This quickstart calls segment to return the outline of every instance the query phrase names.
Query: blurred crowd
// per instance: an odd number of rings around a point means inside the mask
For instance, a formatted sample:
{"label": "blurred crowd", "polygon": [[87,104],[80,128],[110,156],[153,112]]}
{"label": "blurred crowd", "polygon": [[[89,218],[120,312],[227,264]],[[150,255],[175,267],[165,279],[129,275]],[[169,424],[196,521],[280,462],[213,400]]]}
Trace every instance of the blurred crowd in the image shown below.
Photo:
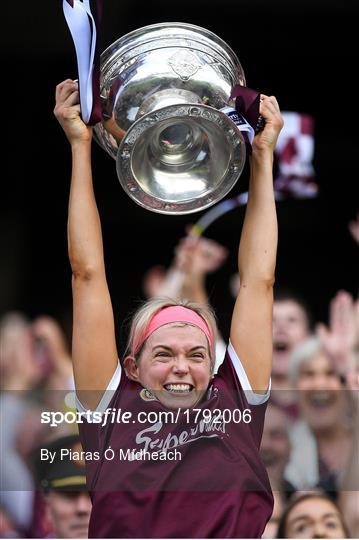
{"label": "blurred crowd", "polygon": [[[293,291],[282,290],[279,283],[275,288],[273,320],[273,360],[271,400],[268,406],[261,448],[261,456],[267,468],[275,499],[274,511],[263,538],[359,538],[358,395],[359,301],[348,292],[340,289],[328,303],[328,322],[313,321],[308,298],[306,302]],[[23,313],[12,312],[5,315],[0,322],[1,356],[0,368],[1,382],[0,410],[1,420],[1,468],[0,537],[5,538],[77,538],[86,537],[91,505],[85,486],[84,461],[80,459],[43,464],[38,460],[38,449],[63,446],[73,449],[81,448],[75,424],[63,424],[55,429],[40,423],[40,413],[44,410],[63,411],[72,410],[74,385],[69,344],[59,323],[46,315],[30,321]],[[147,298],[158,296],[182,297],[207,304],[206,278],[224,264],[228,255],[227,249],[213,240],[188,234],[177,244],[170,268],[158,266],[149,269],[143,277],[143,293]],[[216,352],[216,370],[222,362],[226,345],[220,337]],[[238,275],[233,275],[228,285],[235,299],[240,285]],[[358,220],[349,226],[354,239],[359,242]]]}

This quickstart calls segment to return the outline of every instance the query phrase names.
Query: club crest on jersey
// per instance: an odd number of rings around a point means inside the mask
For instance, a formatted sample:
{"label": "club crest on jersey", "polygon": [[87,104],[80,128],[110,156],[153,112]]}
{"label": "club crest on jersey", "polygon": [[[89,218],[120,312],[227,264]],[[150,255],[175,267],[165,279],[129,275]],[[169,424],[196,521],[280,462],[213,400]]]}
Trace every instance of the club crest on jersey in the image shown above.
{"label": "club crest on jersey", "polygon": [[158,400],[156,398],[148,389],[144,388],[140,391],[140,397],[145,401],[154,401]]}
{"label": "club crest on jersey", "polygon": [[208,390],[206,398],[209,399],[213,397],[218,397],[218,388],[211,385]]}

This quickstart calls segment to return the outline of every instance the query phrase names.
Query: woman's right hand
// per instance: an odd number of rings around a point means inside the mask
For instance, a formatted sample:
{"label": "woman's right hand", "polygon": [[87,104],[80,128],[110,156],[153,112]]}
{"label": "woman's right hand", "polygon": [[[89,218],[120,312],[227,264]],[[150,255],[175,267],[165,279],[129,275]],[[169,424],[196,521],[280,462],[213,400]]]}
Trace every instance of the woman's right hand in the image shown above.
{"label": "woman's right hand", "polygon": [[67,79],[56,86],[56,102],[54,110],[54,114],[62,127],[71,145],[72,144],[78,142],[87,142],[91,140],[92,136],[92,128],[86,125],[81,118],[80,111],[78,83],[70,79]]}

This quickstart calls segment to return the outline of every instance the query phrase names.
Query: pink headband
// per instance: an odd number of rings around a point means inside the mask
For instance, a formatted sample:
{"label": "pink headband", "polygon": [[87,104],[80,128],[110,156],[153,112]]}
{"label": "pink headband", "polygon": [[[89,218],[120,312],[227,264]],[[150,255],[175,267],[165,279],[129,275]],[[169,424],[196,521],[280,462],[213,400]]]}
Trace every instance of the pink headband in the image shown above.
{"label": "pink headband", "polygon": [[197,327],[203,331],[207,338],[211,348],[213,347],[213,336],[205,320],[194,311],[183,306],[171,306],[164,308],[155,314],[152,318],[141,341],[138,342],[134,348],[134,353],[136,354],[142,345],[155,330],[167,324],[177,322],[184,323],[188,323]]}

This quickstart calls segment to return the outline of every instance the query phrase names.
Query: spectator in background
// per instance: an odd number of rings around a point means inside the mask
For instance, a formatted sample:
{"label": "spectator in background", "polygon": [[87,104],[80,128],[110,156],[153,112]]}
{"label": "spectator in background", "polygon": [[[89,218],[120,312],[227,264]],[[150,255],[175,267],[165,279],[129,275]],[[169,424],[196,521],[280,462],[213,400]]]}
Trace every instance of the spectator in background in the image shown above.
{"label": "spectator in background", "polygon": [[[91,510],[91,502],[86,487],[85,465],[81,443],[77,434],[57,439],[37,449],[35,455],[35,472],[37,483],[44,493],[44,497],[37,497],[34,515],[33,533],[35,537],[41,536],[61,538],[87,538],[89,521]],[[55,457],[52,463],[47,459],[41,459],[41,450],[51,452]]]}
{"label": "spectator in background", "polygon": [[352,439],[353,419],[350,413],[350,403],[338,369],[332,356],[329,355],[318,337],[310,337],[294,351],[291,360],[291,375],[293,383],[298,390],[298,398],[302,419],[296,423],[291,433],[293,449],[288,474],[293,483],[300,489],[312,488],[320,483],[327,490],[335,492],[340,484],[340,473],[344,471],[348,465],[353,443]]}
{"label": "spectator in background", "polygon": [[[358,494],[359,483],[358,458],[358,412],[357,408],[358,370],[356,357],[358,348],[358,304],[346,291],[339,291],[330,304],[330,313],[328,326],[320,324],[316,327],[318,335],[310,337],[295,348],[290,358],[289,375],[291,383],[298,390],[298,401],[301,418],[291,429],[291,437],[292,449],[290,462],[284,473],[294,486],[299,490],[308,490],[318,486],[337,498],[338,503],[352,537],[359,537]],[[267,464],[269,474],[273,479],[273,470],[268,460]],[[264,435],[263,441],[264,449],[270,444]],[[275,421],[268,415],[267,420],[275,426]]]}
{"label": "spectator in background", "polygon": [[320,338],[324,348],[333,359],[339,373],[344,380],[358,372],[359,330],[359,300],[355,300],[347,291],[340,290],[331,301],[329,307],[329,322],[328,326],[321,323],[316,326],[316,332]]}
{"label": "spectator in background", "polygon": [[309,336],[311,324],[311,314],[305,302],[297,295],[291,291],[277,290],[275,294],[273,310],[273,366],[271,380],[272,378],[272,401],[282,407],[291,419],[295,419],[298,417],[297,396],[289,379],[289,360],[294,348]]}
{"label": "spectator in background", "polygon": [[[21,536],[26,535],[32,519],[34,488],[33,481],[29,468],[28,459],[35,446],[49,435],[49,428],[40,422],[42,409],[60,410],[64,408],[64,396],[73,385],[72,365],[64,335],[58,323],[49,317],[41,317],[30,323],[23,314],[12,312],[3,317],[0,323],[0,336],[1,356],[0,367],[2,392],[0,397],[1,433],[1,488],[0,501],[15,526],[21,531]],[[64,423],[63,428],[68,429]]]}
{"label": "spectator in background", "polygon": [[44,386],[46,390],[68,390],[74,388],[73,374],[71,357],[68,345],[63,331],[57,321],[51,317],[47,316],[39,316],[31,323],[31,329],[35,345],[36,353],[38,361],[43,363],[46,370],[46,378]]}
{"label": "spectator in background", "polygon": [[173,298],[180,298],[189,300],[198,303],[208,304],[208,297],[206,289],[206,278],[208,274],[218,270],[225,261],[228,255],[228,250],[223,246],[211,239],[195,236],[190,234],[181,239],[174,251],[174,258],[167,270],[160,266],[154,266],[145,274],[143,282],[143,288],[147,298],[169,296]]}
{"label": "spectator in background", "polygon": [[0,445],[1,473],[1,485],[0,502],[14,526],[21,532],[20,536],[24,536],[30,524],[32,516],[33,486],[33,481],[25,460],[18,449],[18,439],[21,432],[21,427],[25,417],[31,415],[40,419],[39,410],[29,399],[28,392],[37,386],[42,377],[42,371],[33,354],[33,346],[30,325],[23,314],[13,312],[2,318],[0,325],[0,337],[1,359],[0,365],[1,377],[0,413],[1,430]]}
{"label": "spectator in background", "polygon": [[[4,316],[0,322],[1,340],[1,360],[0,364],[1,386],[3,390],[27,390],[36,388],[43,392],[47,390],[66,390],[74,388],[71,357],[64,333],[56,320],[48,316],[41,316],[30,322],[23,313],[11,312]],[[22,364],[20,360],[24,357],[27,361]],[[22,374],[18,373],[21,364]]]}
{"label": "spectator in background", "polygon": [[279,523],[277,538],[304,538],[308,539],[321,538],[349,538],[349,533],[340,510],[334,502],[327,495],[319,493],[308,493],[293,500],[283,513]]}
{"label": "spectator in background", "polygon": [[339,291],[330,304],[330,313],[328,327],[322,324],[317,326],[317,331],[320,337],[313,336],[296,348],[291,357],[290,373],[293,383],[298,390],[302,420],[294,428],[292,432],[293,451],[289,473],[294,484],[299,488],[308,489],[323,481],[326,489],[337,489],[348,466],[353,449],[353,428],[355,424],[355,414],[348,390],[352,387],[350,381],[357,378],[357,370],[356,359],[359,335],[358,328],[358,304],[346,291]]}
{"label": "spectator in background", "polygon": [[[271,402],[276,404],[281,407],[291,419],[296,419],[298,415],[297,398],[296,393],[292,391],[293,387],[288,375],[290,356],[295,347],[309,336],[312,324],[312,317],[309,309],[304,300],[298,295],[292,291],[278,288],[274,290],[273,319],[273,364],[271,377],[272,387]],[[237,273],[230,278],[230,289],[234,298],[238,292],[240,284]]]}

